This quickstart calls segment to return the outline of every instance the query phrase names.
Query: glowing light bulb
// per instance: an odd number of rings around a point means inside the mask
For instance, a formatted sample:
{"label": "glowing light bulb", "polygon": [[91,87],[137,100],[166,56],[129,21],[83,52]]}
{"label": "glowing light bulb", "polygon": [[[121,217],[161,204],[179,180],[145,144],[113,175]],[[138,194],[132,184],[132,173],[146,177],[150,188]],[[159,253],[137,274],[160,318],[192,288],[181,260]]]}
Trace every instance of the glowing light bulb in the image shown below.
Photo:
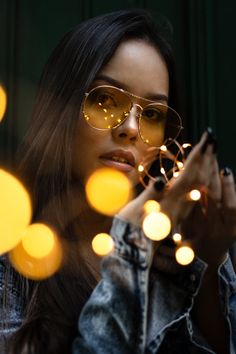
{"label": "glowing light bulb", "polygon": [[201,196],[201,192],[199,190],[195,189],[193,190],[189,193],[189,195],[190,199],[194,201],[196,201],[200,200]]}
{"label": "glowing light bulb", "polygon": [[144,205],[144,211],[147,215],[148,214],[152,212],[159,212],[160,210],[160,205],[157,201],[153,200],[148,200]]}
{"label": "glowing light bulb", "polygon": [[138,171],[141,172],[145,171],[144,170],[144,167],[141,165],[138,166]]}
{"label": "glowing light bulb", "polygon": [[7,104],[7,96],[5,91],[3,87],[0,84],[0,122],[1,122],[4,116],[6,110]]}
{"label": "glowing light bulb", "polygon": [[181,161],[177,161],[177,165],[179,169],[183,169],[184,165]]}
{"label": "glowing light bulb", "polygon": [[179,176],[179,171],[175,171],[173,174],[173,177],[176,178]]}
{"label": "glowing light bulb", "polygon": [[184,148],[191,147],[191,144],[187,143],[185,143],[181,146]]}
{"label": "glowing light bulb", "polygon": [[99,212],[106,215],[114,215],[132,198],[132,194],[131,183],[127,177],[121,172],[115,169],[109,168],[102,168],[95,171],[89,178],[86,184],[86,195],[89,202],[92,207]]}
{"label": "glowing light bulb", "polygon": [[173,234],[172,239],[175,240],[173,241],[177,243],[181,241],[182,239],[182,235],[178,233],[174,233],[176,234]]}
{"label": "glowing light bulb", "polygon": [[195,255],[194,256],[194,252],[192,248],[188,246],[180,246],[176,251],[175,255],[176,259],[177,262],[182,265],[186,265],[190,264],[193,260]]}
{"label": "glowing light bulb", "polygon": [[166,152],[167,151],[167,147],[164,145],[163,144],[160,148],[161,151]]}
{"label": "glowing light bulb", "polygon": [[165,169],[162,167],[161,166],[160,172],[163,174],[165,174]]}
{"label": "glowing light bulb", "polygon": [[24,231],[29,224],[31,219],[31,203],[30,198],[28,193],[24,187],[17,178],[12,175],[4,170],[0,169],[0,254],[7,252],[16,246],[21,240]]}
{"label": "glowing light bulb", "polygon": [[92,247],[94,252],[100,256],[104,256],[108,254],[113,250],[114,246],[113,240],[112,240],[111,236],[105,233],[100,233],[95,236],[92,241]]}
{"label": "glowing light bulb", "polygon": [[33,224],[29,226],[28,227],[25,231],[22,238],[22,245],[26,252],[31,256],[35,258],[43,258],[49,254],[52,250],[54,246],[55,240],[54,233],[47,225],[36,223],[38,224]]}
{"label": "glowing light bulb", "polygon": [[37,280],[41,280],[49,277],[53,275],[60,267],[62,263],[63,256],[62,247],[58,239],[54,233],[55,239],[54,245],[51,252],[46,256],[42,258],[35,258],[29,255],[25,250],[23,246],[22,242],[9,253],[9,259],[13,267],[21,274],[26,277],[30,279]]}
{"label": "glowing light bulb", "polygon": [[154,240],[158,241],[163,239],[169,235],[171,228],[171,223],[169,217],[165,214],[161,212],[151,212],[144,218],[142,227],[144,232],[146,236],[152,240]]}

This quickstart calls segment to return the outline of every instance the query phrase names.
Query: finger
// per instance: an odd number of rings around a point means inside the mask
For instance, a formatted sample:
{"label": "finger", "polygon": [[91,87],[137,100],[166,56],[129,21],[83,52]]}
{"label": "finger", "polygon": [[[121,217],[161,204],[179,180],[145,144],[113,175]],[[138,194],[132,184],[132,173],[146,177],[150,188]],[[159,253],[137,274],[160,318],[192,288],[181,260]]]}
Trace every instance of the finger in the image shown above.
{"label": "finger", "polygon": [[216,158],[214,158],[212,166],[212,172],[208,189],[208,193],[209,197],[217,204],[217,203],[221,203],[222,195],[221,181],[218,164]]}
{"label": "finger", "polygon": [[230,208],[235,209],[236,207],[236,195],[234,177],[232,172],[229,168],[225,167],[221,172],[222,192],[222,205],[227,208]]}
{"label": "finger", "polygon": [[121,209],[117,215],[130,222],[136,224],[140,224],[142,220],[143,216],[143,207],[146,201],[151,200],[159,200],[163,197],[165,189],[166,183],[163,177],[157,177],[156,181],[150,180],[148,185],[146,189],[136,198],[129,203],[123,208]]}
{"label": "finger", "polygon": [[146,189],[141,193],[139,197],[141,202],[145,203],[148,200],[152,199],[159,200],[163,197],[166,186],[166,182],[164,178],[160,176],[154,180],[150,180],[148,185]]}

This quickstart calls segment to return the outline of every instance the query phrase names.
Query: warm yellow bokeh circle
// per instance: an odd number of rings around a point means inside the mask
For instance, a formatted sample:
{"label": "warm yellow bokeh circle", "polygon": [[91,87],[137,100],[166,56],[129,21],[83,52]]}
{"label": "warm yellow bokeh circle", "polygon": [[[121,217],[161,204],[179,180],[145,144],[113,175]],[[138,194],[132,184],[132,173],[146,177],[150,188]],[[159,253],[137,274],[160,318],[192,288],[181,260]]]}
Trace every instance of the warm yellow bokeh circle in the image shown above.
{"label": "warm yellow bokeh circle", "polygon": [[89,178],[86,184],[86,195],[89,202],[92,207],[99,212],[103,214],[111,216],[115,214],[130,200],[132,196],[131,189],[131,184],[128,178],[121,172],[117,170],[110,168],[102,168],[95,171]]}
{"label": "warm yellow bokeh circle", "polygon": [[0,122],[1,122],[4,116],[6,110],[7,104],[7,96],[5,91],[3,87],[0,84]]}
{"label": "warm yellow bokeh circle", "polygon": [[31,208],[31,203],[30,198],[28,193],[22,184],[14,176],[2,169],[0,169],[0,254],[7,252],[17,245],[21,240],[25,228],[29,225],[31,218],[32,213]]}
{"label": "warm yellow bokeh circle", "polygon": [[169,217],[165,214],[161,212],[152,212],[146,216],[143,221],[143,230],[146,236],[152,240],[158,241],[163,239],[169,235],[171,228],[171,223]]}
{"label": "warm yellow bokeh circle", "polygon": [[55,242],[55,238],[54,233],[47,225],[40,223],[36,223],[29,226],[28,226],[23,235],[22,240],[22,245],[26,252],[31,256],[35,258],[43,258],[47,256],[52,250],[54,246]]}
{"label": "warm yellow bokeh circle", "polygon": [[104,256],[111,252],[113,250],[114,244],[111,236],[105,233],[100,233],[95,236],[92,241],[92,248],[94,252],[100,256]]}
{"label": "warm yellow bokeh circle", "polygon": [[189,246],[184,245],[177,248],[175,255],[176,259],[176,260],[179,264],[184,265],[186,265],[190,264],[193,260],[195,255],[193,249]]}
{"label": "warm yellow bokeh circle", "polygon": [[63,258],[63,252],[61,244],[55,235],[54,241],[54,245],[51,252],[46,256],[42,258],[35,258],[29,255],[25,250],[23,246],[22,242],[9,253],[9,258],[11,263],[16,270],[21,274],[27,278],[35,280],[41,280],[47,278],[51,276],[58,270],[61,265]]}
{"label": "warm yellow bokeh circle", "polygon": [[153,200],[147,200],[149,201],[145,202],[144,207],[144,211],[147,215],[148,214],[152,212],[159,212],[160,210],[160,205],[157,201]]}

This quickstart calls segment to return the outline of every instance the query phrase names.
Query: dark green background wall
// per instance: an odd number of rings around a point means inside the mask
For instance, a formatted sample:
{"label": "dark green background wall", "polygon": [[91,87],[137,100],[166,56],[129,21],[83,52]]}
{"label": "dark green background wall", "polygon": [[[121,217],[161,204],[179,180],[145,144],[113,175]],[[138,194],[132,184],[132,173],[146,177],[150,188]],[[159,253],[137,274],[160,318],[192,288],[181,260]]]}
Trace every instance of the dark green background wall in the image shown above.
{"label": "dark green background wall", "polygon": [[16,148],[25,132],[38,79],[43,65],[52,49],[64,32],[82,20],[95,15],[118,9],[134,7],[142,7],[148,9],[155,14],[160,13],[169,18],[173,28],[173,46],[175,50],[180,81],[180,94],[183,105],[183,114],[187,120],[186,129],[189,141],[196,142],[201,133],[208,125],[212,126],[217,134],[219,145],[219,157],[221,166],[230,165],[236,173],[236,160],[234,143],[236,130],[235,95],[236,69],[235,65],[236,59],[235,21],[236,5],[235,0],[133,0],[112,2],[107,0],[43,0],[39,1],[27,0],[0,0],[0,82],[5,86],[8,96],[8,108],[6,116],[0,126],[0,163],[8,163],[12,161]]}

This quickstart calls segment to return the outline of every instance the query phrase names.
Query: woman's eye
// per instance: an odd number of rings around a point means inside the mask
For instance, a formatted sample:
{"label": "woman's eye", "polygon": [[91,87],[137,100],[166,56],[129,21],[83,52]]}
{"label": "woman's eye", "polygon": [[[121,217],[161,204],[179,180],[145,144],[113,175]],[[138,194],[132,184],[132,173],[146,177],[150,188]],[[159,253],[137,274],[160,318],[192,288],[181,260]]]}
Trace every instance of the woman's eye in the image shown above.
{"label": "woman's eye", "polygon": [[144,109],[142,116],[148,120],[154,121],[158,121],[158,122],[162,121],[165,117],[164,113],[162,111],[155,109],[146,109],[145,111]]}
{"label": "woman's eye", "polygon": [[108,94],[104,93],[105,94],[100,94],[97,98],[98,104],[104,108],[108,108],[112,106],[116,106],[115,100]]}

